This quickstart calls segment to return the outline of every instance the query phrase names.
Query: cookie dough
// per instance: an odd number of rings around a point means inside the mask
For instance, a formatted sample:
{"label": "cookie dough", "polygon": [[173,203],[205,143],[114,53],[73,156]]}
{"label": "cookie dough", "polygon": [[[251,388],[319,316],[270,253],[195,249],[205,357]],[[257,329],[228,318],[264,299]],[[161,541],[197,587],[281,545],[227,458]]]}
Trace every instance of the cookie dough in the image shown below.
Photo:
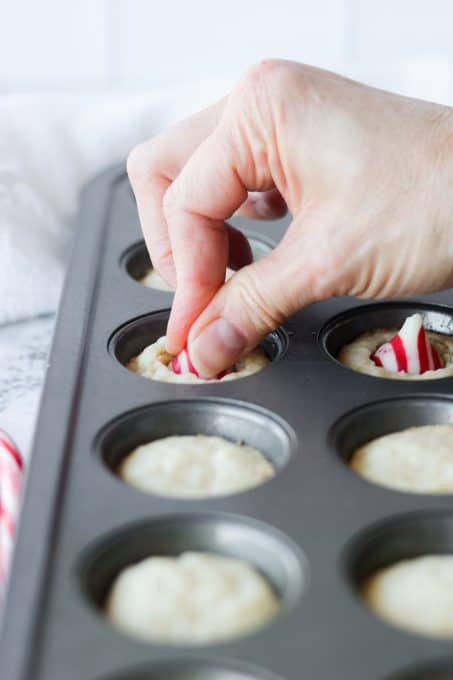
{"label": "cookie dough", "polygon": [[362,590],[363,596],[374,613],[395,626],[430,637],[453,638],[453,555],[427,555],[401,561],[377,571],[365,583]]}
{"label": "cookie dough", "polygon": [[158,272],[151,267],[147,271],[144,276],[138,279],[137,278],[138,282],[147,287],[163,291],[169,292],[173,292],[172,288],[168,285],[164,279],[158,274]]}
{"label": "cookie dough", "polygon": [[[161,337],[154,343],[145,348],[138,356],[131,359],[127,364],[127,368],[145,377],[155,380],[165,382],[190,383],[199,383],[214,382],[217,380],[205,380],[191,373],[176,374],[168,367],[173,358],[166,350],[166,344],[165,337]],[[236,365],[238,370],[234,372],[228,373],[216,382],[221,382],[238,379],[252,374],[259,371],[269,364],[269,360],[261,347],[257,347],[246,356]]]}
{"label": "cookie dough", "polygon": [[371,441],[362,446],[353,453],[350,463],[351,467],[360,475],[377,484],[407,492],[439,494],[453,492],[453,424],[438,424],[410,428],[382,436]]}
{"label": "cookie dough", "polygon": [[253,566],[239,559],[202,552],[187,552],[175,557],[153,556],[126,568],[117,576],[107,600],[106,611],[108,618],[123,631],[147,640],[178,644],[205,644],[238,636],[261,626],[276,614],[279,608],[279,600],[269,584]]}
{"label": "cookie dough", "polygon": [[231,442],[221,437],[201,435],[185,435],[165,437],[137,447],[122,462],[118,470],[119,475],[125,482],[146,492],[176,497],[206,497],[223,495],[238,492],[258,485],[264,482],[275,474],[274,468],[262,453],[253,447]]}
{"label": "cookie dough", "polygon": [[[138,282],[147,287],[163,291],[170,292],[174,291],[158,273],[154,268],[150,267],[145,274],[145,275],[138,279],[137,278]],[[226,281],[235,273],[233,269],[227,268],[226,273]]]}
{"label": "cookie dough", "polygon": [[430,331],[426,332],[428,340],[437,350],[442,360],[444,368],[429,370],[421,374],[411,374],[404,372],[392,372],[375,365],[372,356],[381,345],[388,341],[398,333],[398,329],[376,329],[363,334],[341,349],[337,358],[344,365],[359,372],[388,379],[419,380],[446,378],[453,375],[453,336],[441,334]]}

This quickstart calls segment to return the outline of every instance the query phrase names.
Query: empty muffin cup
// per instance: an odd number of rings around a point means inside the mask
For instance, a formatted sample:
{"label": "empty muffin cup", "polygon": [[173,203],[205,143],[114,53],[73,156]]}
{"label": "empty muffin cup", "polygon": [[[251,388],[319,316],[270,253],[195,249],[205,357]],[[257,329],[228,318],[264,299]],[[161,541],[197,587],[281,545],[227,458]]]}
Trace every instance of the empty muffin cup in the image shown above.
{"label": "empty muffin cup", "polygon": [[[174,515],[142,522],[116,531],[89,548],[81,558],[79,572],[83,591],[90,602],[121,631],[148,642],[180,644],[206,644],[245,635],[267,624],[282,611],[291,608],[299,598],[307,574],[303,557],[288,539],[272,528],[252,520],[215,513],[191,515]],[[212,570],[220,559],[228,564],[220,564],[220,570],[211,582]],[[164,570],[157,574],[148,572],[153,566]],[[216,622],[216,608],[225,618]],[[212,564],[203,564],[204,556],[214,560]],[[147,578],[151,578],[151,589],[147,588]],[[118,610],[125,601],[124,613]],[[229,605],[238,604],[236,620],[236,610]],[[157,594],[162,596],[162,602],[156,600]],[[233,570],[238,566],[239,576]],[[197,611],[197,621],[192,617]],[[203,571],[206,567],[206,581]]]}
{"label": "empty muffin cup", "polygon": [[453,513],[440,511],[414,513],[383,522],[365,531],[351,543],[346,554],[347,569],[354,585],[371,611],[389,625],[430,638],[453,638]]}
{"label": "empty muffin cup", "polygon": [[[180,400],[153,404],[122,415],[106,426],[96,439],[96,452],[112,472],[145,492],[175,497],[196,498],[237,493],[259,485],[270,479],[287,464],[296,447],[296,435],[290,426],[280,418],[262,408],[249,405],[238,401],[206,398],[195,400]],[[132,452],[153,442],[169,442],[176,447],[176,453],[170,448],[169,458],[165,459],[165,466],[159,457],[147,464],[146,455],[137,480],[125,473],[124,465]],[[218,458],[211,459],[210,455],[191,458],[193,446],[199,436],[220,438],[227,444],[242,444],[255,450],[262,459],[250,454],[246,447],[242,456],[241,449],[213,451]],[[179,454],[177,437],[190,437],[190,447]],[[183,460],[187,452],[189,460]]]}
{"label": "empty muffin cup", "polygon": [[[411,302],[387,302],[360,306],[349,310],[334,317],[321,329],[319,338],[324,351],[339,364],[352,370],[372,376],[388,379],[420,380],[439,379],[453,376],[453,313],[450,308],[434,304]],[[442,364],[441,368],[420,373],[411,373],[403,371],[392,372],[374,363],[373,356],[376,350],[398,332],[408,317],[419,313],[429,341],[439,354]]]}

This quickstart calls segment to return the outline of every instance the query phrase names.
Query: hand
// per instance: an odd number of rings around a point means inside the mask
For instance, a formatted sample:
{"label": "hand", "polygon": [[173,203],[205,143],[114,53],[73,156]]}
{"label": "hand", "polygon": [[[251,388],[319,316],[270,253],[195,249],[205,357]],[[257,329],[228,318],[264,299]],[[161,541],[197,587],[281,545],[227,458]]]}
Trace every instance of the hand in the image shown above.
{"label": "hand", "polygon": [[[447,107],[401,97],[356,83],[325,71],[290,62],[270,61],[254,66],[226,99],[134,149],[128,159],[128,169],[153,266],[176,290],[167,333],[168,350],[175,355],[187,344],[194,364],[202,376],[210,377],[233,363],[299,308],[331,296],[348,295],[370,298],[429,292],[453,285],[453,177],[452,110]],[[246,240],[225,221],[237,210],[257,218],[282,216],[287,205],[294,218],[280,244],[265,258],[250,265],[251,255]],[[224,284],[227,263],[240,270]]]}

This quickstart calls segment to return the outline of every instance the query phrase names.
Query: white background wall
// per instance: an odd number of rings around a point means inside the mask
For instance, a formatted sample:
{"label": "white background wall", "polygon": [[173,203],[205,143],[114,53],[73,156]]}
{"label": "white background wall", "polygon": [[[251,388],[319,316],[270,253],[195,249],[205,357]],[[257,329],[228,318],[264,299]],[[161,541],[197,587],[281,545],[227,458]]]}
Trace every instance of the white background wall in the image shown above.
{"label": "white background wall", "polygon": [[200,79],[236,77],[250,64],[264,57],[284,57],[319,65],[392,89],[445,102],[453,102],[453,0],[444,0],[0,0],[0,93],[29,90],[82,90],[120,88],[139,89]]}

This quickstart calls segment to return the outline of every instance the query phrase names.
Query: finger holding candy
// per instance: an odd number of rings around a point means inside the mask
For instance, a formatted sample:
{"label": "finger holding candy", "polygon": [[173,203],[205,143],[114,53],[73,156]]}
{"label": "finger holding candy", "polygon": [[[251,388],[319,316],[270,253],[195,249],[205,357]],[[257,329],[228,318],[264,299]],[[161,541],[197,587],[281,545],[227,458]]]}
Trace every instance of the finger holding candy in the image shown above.
{"label": "finger holding candy", "polygon": [[[186,346],[170,363],[170,369],[176,374],[180,375],[190,373],[198,377],[202,378],[192,363]],[[229,373],[234,372],[236,369],[234,365],[230,370],[223,371],[213,378],[213,380],[219,380]]]}

